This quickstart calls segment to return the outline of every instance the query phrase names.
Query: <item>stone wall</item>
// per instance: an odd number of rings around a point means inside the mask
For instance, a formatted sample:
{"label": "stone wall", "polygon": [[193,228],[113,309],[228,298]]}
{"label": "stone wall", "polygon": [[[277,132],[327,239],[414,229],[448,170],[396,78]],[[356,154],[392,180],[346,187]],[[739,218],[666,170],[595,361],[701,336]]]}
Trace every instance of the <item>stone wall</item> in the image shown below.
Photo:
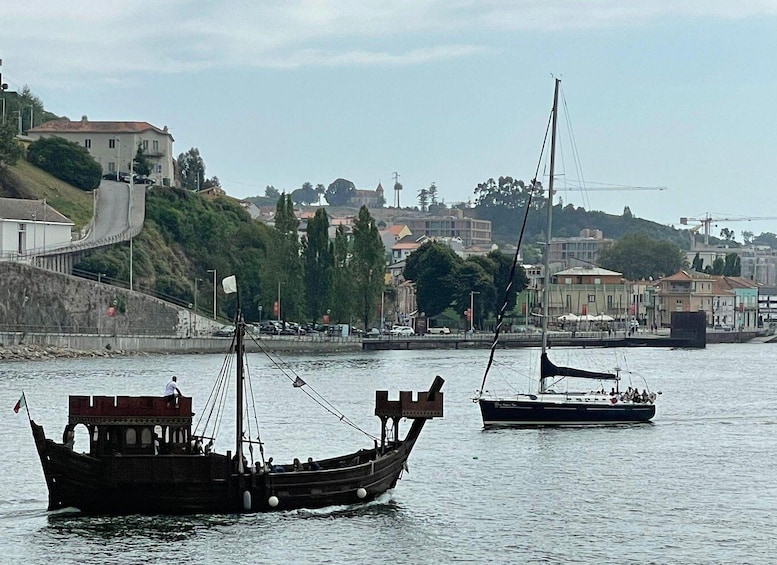
{"label": "stone wall", "polygon": [[[116,336],[133,335],[188,337],[192,335],[208,335],[220,325],[207,318],[194,315],[188,310],[149,296],[110,285],[12,262],[0,262],[0,331],[36,333],[61,333]],[[112,307],[114,315],[110,315]]]}

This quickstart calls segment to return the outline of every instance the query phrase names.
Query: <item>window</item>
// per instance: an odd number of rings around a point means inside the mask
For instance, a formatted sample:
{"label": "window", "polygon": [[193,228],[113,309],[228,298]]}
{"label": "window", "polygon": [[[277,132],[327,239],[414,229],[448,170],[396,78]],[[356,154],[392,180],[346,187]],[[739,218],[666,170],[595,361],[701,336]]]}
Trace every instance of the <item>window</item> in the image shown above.
{"label": "window", "polygon": [[135,445],[137,442],[137,431],[133,428],[127,428],[125,432],[125,441],[126,445]]}
{"label": "window", "polygon": [[84,144],[85,148],[90,149],[91,147],[91,139],[88,138],[84,140]]}
{"label": "window", "polygon": [[162,172],[162,166],[163,165],[159,164],[157,166],[157,173],[161,174]]}
{"label": "window", "polygon": [[109,162],[108,165],[108,172],[111,173],[115,172],[116,170],[116,166],[114,162]]}
{"label": "window", "polygon": [[114,149],[116,146],[116,140],[115,138],[111,138],[110,140],[109,138],[109,148]]}
{"label": "window", "polygon": [[610,309],[613,307],[613,295],[607,295],[607,308]]}
{"label": "window", "polygon": [[566,308],[567,310],[571,310],[572,300],[572,296],[570,295],[566,295]]}
{"label": "window", "polygon": [[596,301],[595,296],[594,294],[589,294],[587,300],[589,303],[593,303]]}
{"label": "window", "polygon": [[141,432],[141,444],[145,446],[151,445],[152,441],[152,433],[150,429],[148,428],[143,428]]}
{"label": "window", "polygon": [[142,140],[142,149],[145,151],[149,150],[148,149],[149,143],[148,145],[148,140]]}
{"label": "window", "polygon": [[156,153],[159,149],[159,141],[157,140],[154,140],[152,143],[153,149]]}

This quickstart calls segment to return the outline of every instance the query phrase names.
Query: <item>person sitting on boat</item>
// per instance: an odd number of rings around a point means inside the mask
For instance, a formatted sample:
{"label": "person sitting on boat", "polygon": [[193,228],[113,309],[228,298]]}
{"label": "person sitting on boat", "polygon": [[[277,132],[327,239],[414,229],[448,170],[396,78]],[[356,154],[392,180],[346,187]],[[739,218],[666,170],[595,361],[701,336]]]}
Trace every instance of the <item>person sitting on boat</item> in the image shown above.
{"label": "person sitting on boat", "polygon": [[64,430],[63,435],[63,445],[68,448],[72,450],[74,446],[74,442],[75,436],[73,428],[70,424],[67,424]]}
{"label": "person sitting on boat", "polygon": [[320,465],[311,458],[313,457],[309,457],[307,463],[307,469],[311,471],[316,471],[320,470]]}
{"label": "person sitting on boat", "polygon": [[209,456],[212,452],[213,448],[213,439],[209,439],[208,445],[207,443],[204,448],[204,454]]}
{"label": "person sitting on boat", "polygon": [[177,385],[177,377],[173,376],[171,380],[167,383],[165,391],[165,398],[167,402],[167,406],[170,407],[174,402],[177,408],[178,405],[177,398],[178,397],[183,395]]}
{"label": "person sitting on boat", "polygon": [[649,400],[649,395],[645,389],[644,388],[641,397],[641,402],[643,403],[647,403]]}
{"label": "person sitting on boat", "polygon": [[293,471],[300,471],[302,470],[302,466],[300,461],[298,458],[294,458],[293,463]]}
{"label": "person sitting on boat", "polygon": [[615,387],[613,387],[610,392],[610,396],[616,396],[616,392],[614,388]]}

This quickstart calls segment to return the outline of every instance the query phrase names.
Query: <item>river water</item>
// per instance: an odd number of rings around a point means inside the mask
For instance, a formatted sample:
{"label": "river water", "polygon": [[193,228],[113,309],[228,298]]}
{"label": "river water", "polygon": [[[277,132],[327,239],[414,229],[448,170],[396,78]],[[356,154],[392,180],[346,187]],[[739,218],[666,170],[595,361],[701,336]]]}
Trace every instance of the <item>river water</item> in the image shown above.
{"label": "river water", "polygon": [[[425,390],[437,373],[445,378],[445,418],[428,422],[410,459],[409,469],[395,490],[371,505],[273,514],[172,517],[84,517],[46,513],[47,492],[25,415],[10,410],[24,389],[32,417],[57,439],[66,421],[68,394],[161,394],[165,384],[175,373],[185,394],[194,396],[195,413],[202,405],[223,360],[219,355],[161,356],[3,363],[0,367],[4,456],[0,462],[0,562],[53,563],[451,563],[774,563],[777,550],[777,388],[772,383],[777,365],[777,346],[757,344],[711,345],[704,350],[623,349],[551,350],[553,362],[595,369],[621,368],[625,383],[644,388],[643,375],[653,391],[661,391],[655,421],[651,425],[587,429],[483,430],[477,405],[471,400],[482,379],[487,351],[393,351],[286,357],[287,366],[365,430],[379,435],[379,420],[373,415],[375,390]],[[278,462],[331,456],[371,445],[370,440],[321,410],[258,354],[249,360],[265,452]],[[535,349],[499,351],[486,388],[506,393],[512,384],[524,391],[539,356]],[[225,422],[217,449],[231,449],[229,422]]]}

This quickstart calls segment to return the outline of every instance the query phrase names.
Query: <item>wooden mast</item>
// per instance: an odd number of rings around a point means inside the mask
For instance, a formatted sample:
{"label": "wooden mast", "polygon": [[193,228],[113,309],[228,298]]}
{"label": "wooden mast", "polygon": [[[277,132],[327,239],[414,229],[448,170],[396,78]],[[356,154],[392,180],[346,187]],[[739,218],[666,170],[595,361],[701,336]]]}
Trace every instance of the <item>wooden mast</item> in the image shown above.
{"label": "wooden mast", "polygon": [[[549,307],[550,263],[550,251],[552,227],[553,189],[554,184],[555,154],[556,136],[560,79],[555,79],[554,98],[553,102],[551,136],[550,163],[548,194],[546,204],[548,209],[547,214],[546,243],[544,255],[543,300],[542,331],[542,342],[541,353],[544,358],[547,348],[547,342]],[[541,373],[540,380],[540,393],[545,393],[545,378]]]}

